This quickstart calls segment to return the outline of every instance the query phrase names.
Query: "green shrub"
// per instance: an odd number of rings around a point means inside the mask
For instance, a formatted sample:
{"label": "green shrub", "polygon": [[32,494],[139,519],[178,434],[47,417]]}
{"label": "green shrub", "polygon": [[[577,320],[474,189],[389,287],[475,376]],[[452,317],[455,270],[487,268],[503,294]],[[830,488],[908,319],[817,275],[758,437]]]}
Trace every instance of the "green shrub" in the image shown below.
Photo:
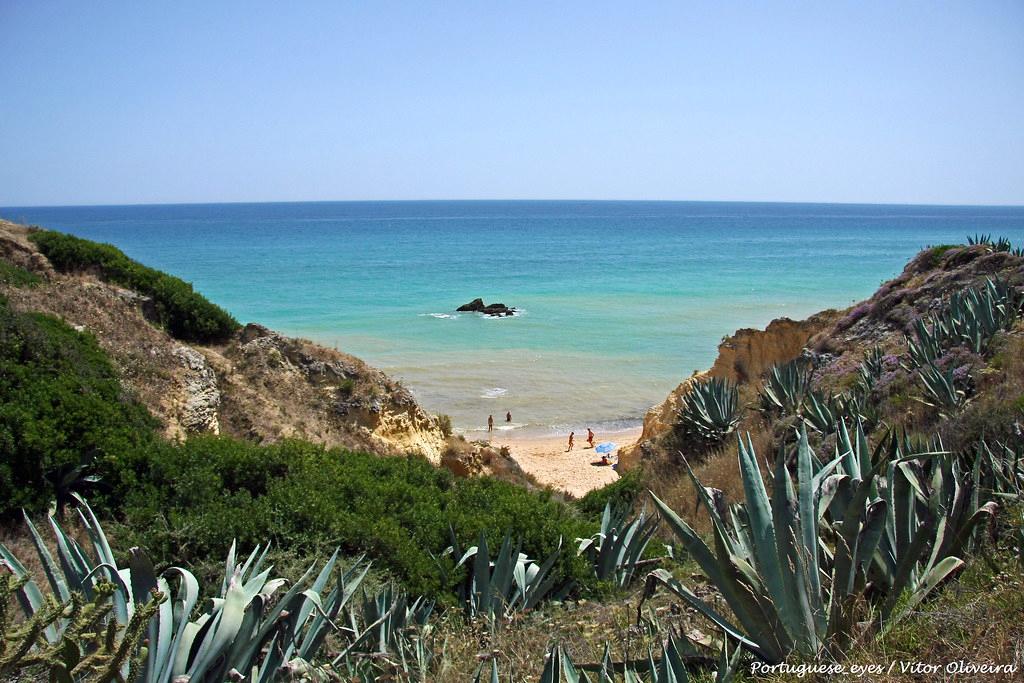
{"label": "green shrub", "polygon": [[631,471],[624,474],[615,481],[600,488],[590,491],[575,503],[576,507],[589,519],[600,520],[606,505],[610,503],[614,509],[631,508],[644,492],[645,488],[640,476],[636,471]]}
{"label": "green shrub", "polygon": [[15,287],[31,287],[39,284],[43,281],[38,275],[8,262],[4,260],[0,260],[0,285],[7,285]]}
{"label": "green shrub", "polygon": [[[366,552],[378,566],[392,573],[412,594],[447,595],[459,577],[450,573],[457,558],[439,558],[451,542],[450,529],[454,528],[463,547],[474,544],[482,531],[491,543],[499,545],[506,531],[522,538],[524,551],[534,558],[549,556],[562,537],[564,547],[593,532],[594,525],[582,522],[569,507],[542,493],[536,493],[490,478],[458,479],[418,458],[389,458],[329,449],[297,440],[262,446],[226,437],[194,437],[181,444],[156,443],[145,460],[121,478],[138,482],[125,498],[123,534],[149,549],[157,561],[199,562],[236,539],[243,548],[268,540],[293,550],[312,552],[339,545],[348,553]],[[566,551],[555,568],[560,576],[588,582],[586,562]]]}
{"label": "green shrub", "polygon": [[931,265],[933,268],[938,266],[946,252],[957,247],[959,245],[942,244],[944,245],[938,245],[930,248],[930,255]]}
{"label": "green shrub", "polygon": [[175,338],[203,343],[222,341],[241,326],[229,313],[193,290],[191,284],[136,262],[112,245],[98,243],[54,231],[36,230],[28,236],[47,257],[55,268],[63,272],[76,271],[95,271],[103,278],[132,289],[153,299],[158,320]]}
{"label": "green shrub", "polygon": [[453,433],[453,429],[451,417],[446,414],[438,414],[435,419],[438,426],[445,438],[451,437]]}
{"label": "green shrub", "polygon": [[80,333],[54,317],[33,313],[18,313],[10,309],[6,301],[0,298],[0,407],[0,520],[18,515],[22,507],[31,512],[44,511],[54,497],[60,506],[74,489],[89,483],[87,477],[98,472],[103,476],[124,466],[122,461],[133,458],[152,439],[156,423],[142,405],[125,397],[113,366],[91,335]]}

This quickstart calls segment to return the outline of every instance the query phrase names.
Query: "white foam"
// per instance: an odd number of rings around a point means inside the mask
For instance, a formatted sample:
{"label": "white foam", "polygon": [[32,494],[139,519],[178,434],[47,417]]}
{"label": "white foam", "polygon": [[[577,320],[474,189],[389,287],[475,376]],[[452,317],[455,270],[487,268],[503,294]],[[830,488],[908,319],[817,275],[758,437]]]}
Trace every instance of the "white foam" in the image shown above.
{"label": "white foam", "polygon": [[502,320],[511,318],[520,317],[526,314],[526,311],[521,309],[515,309],[511,315],[499,315],[495,316],[484,314],[480,314],[480,318],[481,317],[488,320]]}
{"label": "white foam", "polygon": [[419,314],[420,318],[425,316],[439,319],[457,319],[460,317],[456,314],[444,313],[427,313],[425,314]]}
{"label": "white foam", "polygon": [[501,397],[507,394],[508,389],[499,387],[489,389],[485,390],[480,396],[480,398],[492,399]]}

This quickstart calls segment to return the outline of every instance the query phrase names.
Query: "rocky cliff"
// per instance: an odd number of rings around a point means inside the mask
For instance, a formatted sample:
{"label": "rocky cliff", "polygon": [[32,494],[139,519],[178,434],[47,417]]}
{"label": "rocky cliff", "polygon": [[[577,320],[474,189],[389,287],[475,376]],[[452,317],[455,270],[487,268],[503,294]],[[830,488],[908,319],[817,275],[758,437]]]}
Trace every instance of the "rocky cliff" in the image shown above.
{"label": "rocky cliff", "polygon": [[119,369],[123,384],[160,420],[168,437],[175,438],[192,433],[218,433],[262,441],[299,437],[324,444],[388,454],[416,453],[439,465],[447,441],[436,418],[425,412],[403,386],[357,358],[301,339],[291,339],[259,325],[250,323],[221,345],[184,344],[151,322],[150,299],[86,273],[58,273],[27,238],[28,228],[0,220],[0,258],[42,278],[36,287],[0,287],[14,309],[53,314],[79,329],[92,333]]}
{"label": "rocky cliff", "polygon": [[822,388],[833,389],[859,364],[866,349],[876,347],[886,350],[903,347],[905,335],[911,335],[914,321],[943,306],[953,292],[983,284],[987,278],[995,278],[1019,288],[1024,284],[1024,270],[1021,257],[1006,252],[994,251],[986,245],[948,246],[925,249],[909,262],[899,275],[883,284],[872,297],[843,311],[826,310],[803,321],[776,319],[763,330],[741,329],[720,344],[718,357],[710,369],[687,378],[660,404],[650,409],[645,416],[642,435],[638,442],[620,451],[620,471],[633,469],[645,458],[656,457],[664,450],[662,440],[672,431],[682,399],[696,383],[711,377],[723,378],[739,385],[741,398],[754,399],[767,369],[803,355],[813,362],[816,380]]}
{"label": "rocky cliff", "polygon": [[790,361],[800,355],[808,341],[837,316],[833,311],[825,311],[802,321],[794,321],[787,318],[775,319],[763,330],[744,328],[725,338],[718,347],[718,355],[711,369],[696,373],[679,384],[662,403],[651,408],[645,415],[642,434],[637,443],[621,450],[619,456],[619,471],[627,471],[637,466],[645,451],[652,450],[654,441],[672,430],[682,397],[690,391],[693,384],[714,376],[738,384],[744,384],[757,379],[773,365]]}

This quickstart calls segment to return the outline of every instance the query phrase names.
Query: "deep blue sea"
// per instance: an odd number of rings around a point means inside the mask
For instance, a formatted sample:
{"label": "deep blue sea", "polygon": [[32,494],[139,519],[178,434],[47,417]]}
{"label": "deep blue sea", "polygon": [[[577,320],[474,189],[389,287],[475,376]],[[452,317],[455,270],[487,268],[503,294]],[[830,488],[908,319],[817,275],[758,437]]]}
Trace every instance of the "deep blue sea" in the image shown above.
{"label": "deep blue sea", "polygon": [[[967,235],[985,231],[1024,244],[1024,208],[677,202],[515,201],[415,201],[1,208],[3,218],[49,227],[117,245],[133,258],[186,279],[242,321],[257,321],[291,335],[307,337],[356,355],[402,379],[429,410],[451,414],[458,429],[481,430],[489,413],[498,418],[511,410],[517,429],[547,431],[590,425],[606,430],[635,423],[683,378],[713,361],[720,338],[740,327],[761,327],[777,316],[799,318],[827,307],[843,307],[869,295],[923,246],[964,242]],[[499,319],[454,313],[455,307],[477,297],[518,307],[522,315]]]}

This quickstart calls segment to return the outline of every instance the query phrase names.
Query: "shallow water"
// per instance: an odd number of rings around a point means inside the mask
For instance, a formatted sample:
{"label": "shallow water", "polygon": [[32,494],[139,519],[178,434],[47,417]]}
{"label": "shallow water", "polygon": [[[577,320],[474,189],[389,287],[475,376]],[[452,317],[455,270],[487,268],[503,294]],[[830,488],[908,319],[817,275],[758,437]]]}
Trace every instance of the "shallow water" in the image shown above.
{"label": "shallow water", "polygon": [[[137,260],[180,276],[243,321],[257,321],[288,334],[307,337],[356,355],[402,379],[429,410],[451,414],[457,429],[484,430],[489,413],[500,427],[510,409],[518,429],[547,432],[591,425],[600,430],[630,426],[694,369],[710,366],[721,337],[740,327],[762,327],[776,316],[802,317],[827,307],[844,307],[869,295],[923,246],[963,242],[968,234],[987,232],[1024,244],[1024,208],[661,202],[365,202],[26,208],[0,209],[3,218],[47,226],[116,245]],[[477,297],[519,308],[519,316],[497,319],[453,312],[456,307]]]}

